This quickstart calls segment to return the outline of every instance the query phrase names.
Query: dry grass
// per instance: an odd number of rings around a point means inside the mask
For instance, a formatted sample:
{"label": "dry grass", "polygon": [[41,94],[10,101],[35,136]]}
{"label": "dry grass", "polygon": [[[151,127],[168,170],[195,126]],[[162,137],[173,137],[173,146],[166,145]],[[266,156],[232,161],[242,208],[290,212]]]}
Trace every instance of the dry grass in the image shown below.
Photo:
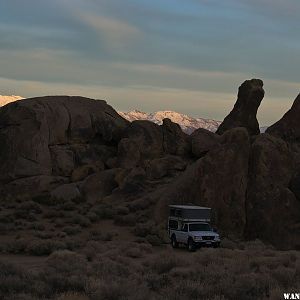
{"label": "dry grass", "polygon": [[85,295],[81,293],[71,292],[67,292],[69,293],[64,293],[60,295],[56,298],[54,299],[57,300],[89,300],[89,298]]}
{"label": "dry grass", "polygon": [[0,299],[50,299],[61,300],[76,299],[80,300],[91,299],[105,299],[109,300],[126,299],[211,299],[215,300],[228,299],[280,299],[283,292],[300,290],[300,253],[296,251],[283,252],[274,250],[256,242],[243,244],[244,250],[221,249],[203,249],[191,254],[182,249],[173,250],[169,246],[156,250],[147,244],[112,242],[105,246],[102,241],[90,241],[81,253],[63,250],[55,252],[49,256],[44,265],[39,271],[31,271],[0,261]]}
{"label": "dry grass", "polygon": [[113,222],[113,218],[119,214],[122,217],[126,217],[126,214],[129,210],[123,207],[113,210],[112,207],[106,204],[98,204],[92,205],[88,203],[82,198],[71,201],[65,201],[54,199],[46,195],[23,202],[13,200],[9,203],[0,201],[0,252],[17,254],[44,255],[48,255],[57,250],[65,249],[74,250],[84,246],[91,239],[106,241],[112,241],[116,235],[115,232],[108,231],[104,228],[100,234],[92,236],[91,232],[97,230],[98,224],[109,219]]}
{"label": "dry grass", "polygon": [[300,291],[300,253],[296,251],[278,251],[257,241],[249,242],[241,242],[228,239],[223,239],[223,249],[201,249],[194,253],[189,253],[184,249],[173,250],[170,246],[164,245],[168,241],[165,228],[153,223],[144,215],[150,203],[144,200],[137,200],[125,205],[113,207],[102,202],[91,206],[82,199],[63,203],[45,196],[25,204],[16,201],[2,206],[0,210],[0,251],[13,254],[10,257],[35,256],[49,256],[41,259],[45,262],[37,268],[29,268],[25,265],[12,264],[0,259],[0,299],[8,300],[51,299],[55,300],[116,299],[156,300],[197,299],[225,300],[230,299],[281,299],[284,292]]}

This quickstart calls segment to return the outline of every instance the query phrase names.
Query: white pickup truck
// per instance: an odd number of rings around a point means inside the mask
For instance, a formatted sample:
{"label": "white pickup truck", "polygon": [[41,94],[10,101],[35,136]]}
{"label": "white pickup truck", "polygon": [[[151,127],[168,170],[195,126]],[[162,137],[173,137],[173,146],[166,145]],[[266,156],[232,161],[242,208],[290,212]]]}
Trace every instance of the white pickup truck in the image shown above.
{"label": "white pickup truck", "polygon": [[186,245],[189,251],[193,251],[197,248],[202,246],[215,247],[220,247],[220,237],[218,233],[216,233],[209,223],[210,221],[210,213],[211,209],[205,207],[182,205],[170,205],[170,213],[168,225],[168,231],[171,242],[172,247],[175,248],[182,244]]}

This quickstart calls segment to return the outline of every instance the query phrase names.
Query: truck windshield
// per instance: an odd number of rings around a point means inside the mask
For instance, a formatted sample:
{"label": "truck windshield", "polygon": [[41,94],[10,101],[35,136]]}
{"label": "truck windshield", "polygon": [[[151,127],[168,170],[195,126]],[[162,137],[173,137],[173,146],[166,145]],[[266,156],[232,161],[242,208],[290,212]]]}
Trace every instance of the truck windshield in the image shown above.
{"label": "truck windshield", "polygon": [[204,224],[199,223],[197,224],[189,224],[189,231],[210,231],[212,230],[209,224],[202,223]]}

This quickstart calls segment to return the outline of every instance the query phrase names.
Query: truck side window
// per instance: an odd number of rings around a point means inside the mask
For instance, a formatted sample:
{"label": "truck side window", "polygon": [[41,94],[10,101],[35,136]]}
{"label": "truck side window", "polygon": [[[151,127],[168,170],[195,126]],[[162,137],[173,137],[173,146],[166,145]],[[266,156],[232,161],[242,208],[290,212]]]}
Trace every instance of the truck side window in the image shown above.
{"label": "truck side window", "polygon": [[178,217],[182,217],[182,211],[180,209],[176,209],[175,212],[175,216]]}
{"label": "truck side window", "polygon": [[188,230],[188,225],[186,224],[182,227],[182,231],[187,232]]}
{"label": "truck side window", "polygon": [[175,230],[179,229],[178,228],[178,222],[175,220],[169,220],[169,228]]}

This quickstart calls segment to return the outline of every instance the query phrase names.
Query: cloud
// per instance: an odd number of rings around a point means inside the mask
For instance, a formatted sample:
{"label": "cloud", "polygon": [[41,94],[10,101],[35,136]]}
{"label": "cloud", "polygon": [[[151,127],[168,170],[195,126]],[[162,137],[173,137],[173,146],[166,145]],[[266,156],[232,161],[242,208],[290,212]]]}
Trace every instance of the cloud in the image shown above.
{"label": "cloud", "polygon": [[122,0],[55,0],[47,2],[36,0],[28,0],[25,7],[18,5],[19,0],[6,1],[6,9],[0,10],[0,57],[1,76],[12,79],[0,79],[0,92],[8,90],[21,95],[62,94],[77,94],[110,99],[111,104],[122,110],[134,108],[151,111],[161,109],[171,109],[200,116],[221,119],[231,110],[236,98],[237,88],[243,80],[254,77],[262,78],[265,82],[266,96],[259,111],[260,117],[264,124],[269,124],[279,118],[288,108],[299,91],[300,83],[294,82],[298,78],[300,42],[299,21],[296,15],[300,8],[300,2],[295,0],[230,0],[226,1],[212,0],[156,0],[152,1]]}
{"label": "cloud", "polygon": [[[77,95],[89,97],[97,99],[104,99],[117,110],[123,110],[138,109],[147,111],[166,110],[175,110],[197,116],[212,118],[222,118],[224,113],[224,104],[229,110],[233,102],[229,100],[234,99],[233,94],[227,93],[195,91],[188,91],[183,89],[169,88],[160,88],[148,86],[109,87],[111,86],[73,84],[44,82],[39,81],[17,80],[8,79],[0,77],[0,92],[5,93],[14,94],[18,92],[21,96],[30,97],[48,95]],[[3,86],[7,88],[2,92],[1,86]]]}
{"label": "cloud", "polygon": [[141,34],[140,30],[134,26],[128,23],[114,18],[96,14],[89,12],[77,12],[77,17],[81,22],[89,27],[98,35],[100,39],[104,39],[108,43],[110,47],[118,47],[122,44],[132,42],[132,40],[142,35]]}
{"label": "cloud", "polygon": [[298,19],[298,13],[300,8],[300,4],[298,0],[250,0],[252,1],[246,0],[233,0],[239,4],[242,4],[253,9],[258,12],[263,13],[261,14],[272,16],[276,15],[278,17],[297,17]]}
{"label": "cloud", "polygon": [[[97,84],[81,84],[44,82],[40,81],[16,80],[0,78],[0,94],[18,94],[22,96],[63,95],[78,95],[85,96],[97,99],[104,99],[116,109],[125,111],[133,109],[137,109],[146,111],[169,110],[173,110],[188,114],[197,117],[211,118],[221,120],[230,112],[236,100],[237,89],[240,82],[236,85],[231,82],[232,92],[219,91],[191,90],[180,88],[168,88],[144,85],[112,86]],[[278,81],[265,80],[266,95],[259,110],[258,116],[261,125],[269,125],[280,119],[285,112],[290,108],[298,92],[298,84]],[[286,96],[280,96],[276,93],[269,93],[275,88],[286,90]]]}

